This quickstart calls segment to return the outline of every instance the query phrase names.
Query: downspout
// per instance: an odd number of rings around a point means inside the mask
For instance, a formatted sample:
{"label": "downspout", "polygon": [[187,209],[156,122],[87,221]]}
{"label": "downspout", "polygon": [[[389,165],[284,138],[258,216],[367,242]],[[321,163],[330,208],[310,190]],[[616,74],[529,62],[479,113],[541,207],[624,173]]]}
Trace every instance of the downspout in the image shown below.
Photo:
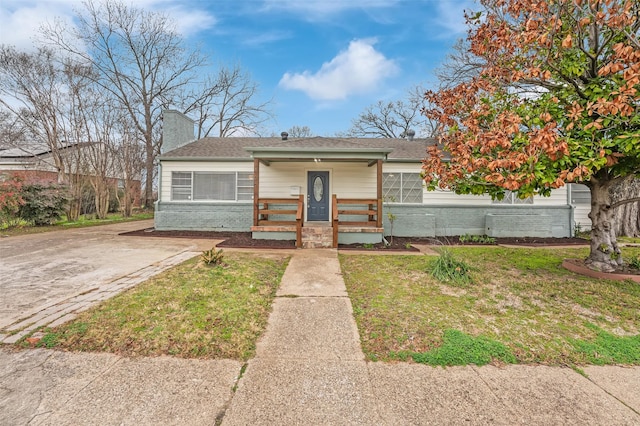
{"label": "downspout", "polygon": [[162,197],[162,192],[163,188],[162,183],[162,165],[161,160],[158,165],[158,198],[156,202],[155,210],[157,210],[161,201]]}

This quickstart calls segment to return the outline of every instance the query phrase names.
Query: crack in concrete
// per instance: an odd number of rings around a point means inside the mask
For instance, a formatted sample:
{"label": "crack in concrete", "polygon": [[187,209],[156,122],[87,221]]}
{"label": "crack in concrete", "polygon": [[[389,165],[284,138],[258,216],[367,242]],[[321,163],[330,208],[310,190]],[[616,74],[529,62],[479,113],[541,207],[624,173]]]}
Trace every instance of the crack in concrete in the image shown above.
{"label": "crack in concrete", "polygon": [[214,424],[216,426],[220,426],[222,423],[226,414],[226,413],[230,406],[236,393],[239,383],[243,377],[246,370],[248,366],[248,361],[243,364],[237,377],[232,387],[232,391],[230,397],[225,402],[216,416]]}

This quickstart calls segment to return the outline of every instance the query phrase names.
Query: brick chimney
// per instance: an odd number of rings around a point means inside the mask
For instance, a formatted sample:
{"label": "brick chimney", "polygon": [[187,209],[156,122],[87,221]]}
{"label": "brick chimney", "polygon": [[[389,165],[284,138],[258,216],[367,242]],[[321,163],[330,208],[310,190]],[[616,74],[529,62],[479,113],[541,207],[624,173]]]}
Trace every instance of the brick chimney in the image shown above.
{"label": "brick chimney", "polygon": [[181,147],[195,140],[194,135],[194,121],[182,113],[176,110],[164,110],[162,114],[163,116],[163,138],[161,150],[161,155]]}

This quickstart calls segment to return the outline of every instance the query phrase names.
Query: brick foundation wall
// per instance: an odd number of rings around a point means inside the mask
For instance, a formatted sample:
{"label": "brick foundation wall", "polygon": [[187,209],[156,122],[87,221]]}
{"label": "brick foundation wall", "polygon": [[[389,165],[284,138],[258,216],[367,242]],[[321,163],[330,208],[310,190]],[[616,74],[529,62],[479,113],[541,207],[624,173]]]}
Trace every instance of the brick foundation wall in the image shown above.
{"label": "brick foundation wall", "polygon": [[400,237],[412,237],[449,236],[470,234],[475,235],[487,235],[499,237],[570,237],[572,233],[572,219],[573,211],[571,206],[537,206],[533,205],[519,206],[426,206],[416,205],[384,204],[383,225],[385,229],[385,235],[390,235],[390,223],[387,213],[391,212],[396,217],[393,224],[393,235]]}
{"label": "brick foundation wall", "polygon": [[173,202],[169,203],[157,202],[155,210],[155,228],[159,230],[190,230],[213,231],[249,232],[253,222],[253,205],[248,203],[199,203],[189,202],[181,203]]}

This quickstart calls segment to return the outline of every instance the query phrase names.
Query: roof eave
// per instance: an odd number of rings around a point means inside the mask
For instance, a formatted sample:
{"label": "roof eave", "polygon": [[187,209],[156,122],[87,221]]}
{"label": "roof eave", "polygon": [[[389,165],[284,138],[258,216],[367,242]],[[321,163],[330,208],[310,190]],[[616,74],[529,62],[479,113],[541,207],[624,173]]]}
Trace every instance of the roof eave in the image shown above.
{"label": "roof eave", "polygon": [[158,161],[184,161],[205,162],[209,162],[213,161],[218,162],[249,162],[254,160],[249,157],[199,157],[183,156],[178,157],[160,157]]}

